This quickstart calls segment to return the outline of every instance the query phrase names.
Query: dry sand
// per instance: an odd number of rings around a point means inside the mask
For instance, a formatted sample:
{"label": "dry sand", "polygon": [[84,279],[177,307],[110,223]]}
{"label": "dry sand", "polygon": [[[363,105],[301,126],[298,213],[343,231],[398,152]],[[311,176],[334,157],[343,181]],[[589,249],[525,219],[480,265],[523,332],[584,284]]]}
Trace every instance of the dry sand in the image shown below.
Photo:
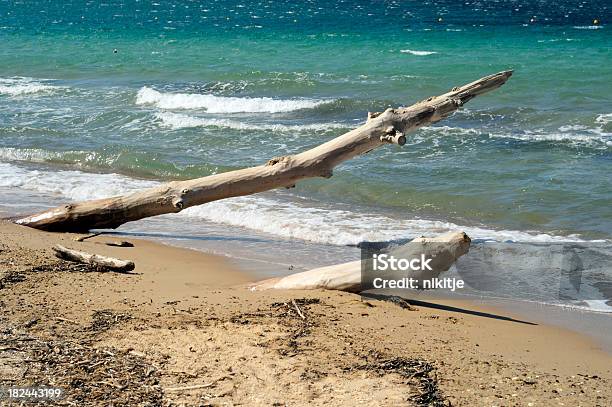
{"label": "dry sand", "polygon": [[[124,405],[175,406],[241,405],[250,406],[382,406],[427,405],[492,406],[612,406],[612,357],[587,338],[566,330],[525,321],[497,309],[485,309],[466,302],[444,302],[455,309],[441,310],[422,304],[410,307],[401,302],[364,298],[349,293],[317,291],[251,292],[245,288],[251,278],[228,264],[223,258],[128,238],[136,247],[122,248],[104,245],[118,237],[102,235],[79,243],[73,240],[76,235],[46,233],[0,222],[0,385],[52,384],[64,388],[67,396],[56,404],[92,406]],[[54,259],[50,247],[57,243],[80,250],[134,260],[137,266],[134,275],[102,272]]]}

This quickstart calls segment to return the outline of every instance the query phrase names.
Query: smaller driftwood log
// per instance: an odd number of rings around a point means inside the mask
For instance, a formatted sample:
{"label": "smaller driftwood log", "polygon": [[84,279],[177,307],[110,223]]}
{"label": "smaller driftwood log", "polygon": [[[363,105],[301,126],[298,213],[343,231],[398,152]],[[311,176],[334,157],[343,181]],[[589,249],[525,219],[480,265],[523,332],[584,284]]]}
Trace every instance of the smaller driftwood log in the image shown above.
{"label": "smaller driftwood log", "polygon": [[61,259],[69,261],[92,265],[104,270],[120,272],[128,272],[134,270],[135,264],[131,261],[124,260],[73,250],[60,245],[57,245],[52,248],[55,253],[55,256]]}
{"label": "smaller driftwood log", "polygon": [[[361,280],[361,260],[339,264],[312,269],[307,271],[293,274],[284,277],[268,279],[251,285],[251,290],[283,289],[327,289],[354,292],[362,291]],[[419,281],[438,277],[441,273],[447,271],[460,257],[468,252],[471,240],[464,232],[450,232],[431,238],[419,237],[395,249],[390,253],[395,253],[408,258],[410,253],[422,253],[427,257],[433,259],[431,263],[432,271],[417,272],[410,276]]]}

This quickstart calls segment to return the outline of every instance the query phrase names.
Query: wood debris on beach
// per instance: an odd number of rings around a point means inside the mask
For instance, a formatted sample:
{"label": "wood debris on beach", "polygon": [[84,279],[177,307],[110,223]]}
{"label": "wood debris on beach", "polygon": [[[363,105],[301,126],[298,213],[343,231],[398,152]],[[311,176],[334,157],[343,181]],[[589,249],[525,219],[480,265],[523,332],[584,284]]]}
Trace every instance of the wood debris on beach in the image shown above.
{"label": "wood debris on beach", "polygon": [[54,245],[52,248],[56,256],[61,259],[74,262],[86,264],[97,268],[102,271],[112,271],[124,273],[134,270],[135,266],[134,262],[95,254],[92,254],[67,248],[61,245]]}

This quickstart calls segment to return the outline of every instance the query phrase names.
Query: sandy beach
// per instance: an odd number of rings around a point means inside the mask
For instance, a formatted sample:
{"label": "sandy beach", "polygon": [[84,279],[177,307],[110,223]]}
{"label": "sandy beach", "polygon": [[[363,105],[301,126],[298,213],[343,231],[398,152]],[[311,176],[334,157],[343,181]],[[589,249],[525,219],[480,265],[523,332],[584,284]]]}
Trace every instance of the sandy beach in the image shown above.
{"label": "sandy beach", "polygon": [[364,1],[244,2],[212,0],[69,2],[0,0],[0,406],[188,407],[221,406],[368,406],[393,407],[612,406],[612,106],[610,1]]}
{"label": "sandy beach", "polygon": [[[51,385],[63,388],[66,396],[57,405],[86,405],[215,406],[220,405],[277,406],[323,405],[372,406],[431,405],[486,406],[605,406],[611,403],[612,357],[589,339],[574,332],[529,321],[504,311],[459,301],[411,304],[332,291],[248,291],[253,278],[221,257],[136,239],[128,239],[135,247],[109,247],[105,243],[117,240],[117,236],[102,235],[77,243],[74,234],[50,234],[4,222],[0,224],[0,386]],[[102,272],[54,258],[50,247],[58,243],[79,250],[133,260],[137,266],[132,274]]]}

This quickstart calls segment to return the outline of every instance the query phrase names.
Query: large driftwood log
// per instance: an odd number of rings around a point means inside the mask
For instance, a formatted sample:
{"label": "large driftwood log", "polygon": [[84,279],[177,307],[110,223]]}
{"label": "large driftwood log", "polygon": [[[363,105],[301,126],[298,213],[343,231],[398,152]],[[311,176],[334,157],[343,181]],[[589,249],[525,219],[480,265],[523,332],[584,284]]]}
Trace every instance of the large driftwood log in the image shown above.
{"label": "large driftwood log", "polygon": [[402,145],[406,142],[405,134],[418,128],[438,121],[448,116],[474,97],[495,89],[504,84],[511,75],[510,70],[485,77],[439,96],[433,97],[408,107],[390,108],[381,113],[369,113],[367,122],[358,128],[307,151],[298,154],[271,159],[264,165],[219,174],[192,180],[173,182],[127,195],[97,200],[68,204],[17,220],[19,224],[50,231],[84,231],[95,228],[115,228],[127,222],[158,215],[179,212],[186,208],[225,198],[247,195],[281,187],[293,187],[297,181],[311,177],[331,178],[333,169],[342,162],[386,144],[393,143]]}
{"label": "large driftwood log", "polygon": [[[361,261],[354,261],[341,264],[313,269],[283,277],[265,280],[251,285],[251,290],[284,289],[328,289],[352,292],[358,292],[362,290],[361,279]],[[413,278],[419,283],[424,280],[438,277],[441,273],[448,270],[456,261],[460,257],[468,252],[471,239],[463,232],[451,232],[432,238],[421,237],[413,240],[391,251],[390,253],[405,258],[411,258],[411,255],[423,254],[432,260],[430,264],[432,270],[415,272],[409,275],[404,275]]]}
{"label": "large driftwood log", "polygon": [[84,252],[70,249],[60,245],[57,245],[52,248],[56,256],[61,259],[95,266],[103,270],[115,271],[125,273],[134,270],[135,266],[133,262]]}

